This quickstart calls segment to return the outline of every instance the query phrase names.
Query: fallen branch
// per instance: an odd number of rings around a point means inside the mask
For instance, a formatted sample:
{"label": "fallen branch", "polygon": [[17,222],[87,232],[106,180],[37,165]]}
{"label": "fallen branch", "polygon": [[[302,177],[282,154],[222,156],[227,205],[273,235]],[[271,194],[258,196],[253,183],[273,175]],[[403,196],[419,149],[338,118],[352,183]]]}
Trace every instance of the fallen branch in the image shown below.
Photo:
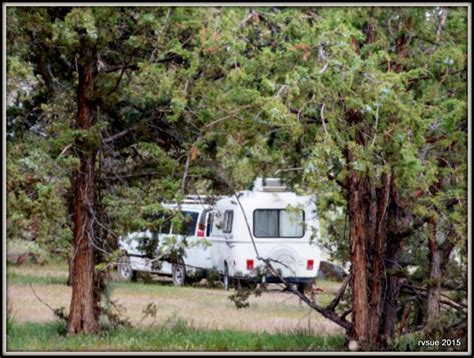
{"label": "fallen branch", "polygon": [[29,285],[34,295],[38,300],[40,302],[46,306],[46,307],[52,311],[54,315],[63,320],[68,321],[68,317],[64,312],[64,307],[63,307],[56,309],[52,308],[48,303],[43,300],[38,296],[31,283],[30,281]]}
{"label": "fallen branch", "polygon": [[312,308],[325,317],[347,330],[350,330],[353,324],[338,316],[334,311],[329,309],[325,307],[320,306],[313,302],[305,295],[299,291],[292,285],[287,282],[272,266],[270,262],[266,259],[260,258],[261,261],[265,262],[272,273],[287,286],[288,290],[297,296],[310,307]]}
{"label": "fallen branch", "polygon": [[330,310],[334,311],[337,306],[342,298],[349,283],[351,278],[351,275],[348,275],[345,279],[336,296],[329,304],[326,308]]}

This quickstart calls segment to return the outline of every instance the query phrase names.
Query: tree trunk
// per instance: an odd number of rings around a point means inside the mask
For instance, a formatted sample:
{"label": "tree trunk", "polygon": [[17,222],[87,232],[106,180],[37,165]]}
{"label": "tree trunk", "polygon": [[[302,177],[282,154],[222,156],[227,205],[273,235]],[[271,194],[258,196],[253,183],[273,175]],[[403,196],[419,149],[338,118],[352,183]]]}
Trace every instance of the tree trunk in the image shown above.
{"label": "tree trunk", "polygon": [[394,337],[395,331],[395,326],[397,321],[398,301],[400,290],[400,277],[399,277],[391,272],[398,267],[399,254],[401,249],[401,240],[389,236],[387,240],[387,245],[385,257],[386,265],[385,265],[387,276],[385,283],[383,301],[383,306],[380,325],[381,343],[382,347],[386,347],[387,340]]}
{"label": "tree trunk", "polygon": [[431,232],[430,232],[428,241],[430,269],[428,290],[427,295],[427,327],[434,327],[437,323],[439,318],[440,306],[441,282],[441,274],[442,276],[441,268],[442,258],[441,253],[436,242],[436,238],[437,224],[433,219],[429,225]]}
{"label": "tree trunk", "polygon": [[386,239],[386,221],[387,213],[390,197],[390,177],[387,173],[382,176],[382,187],[377,198],[374,179],[370,187],[371,197],[370,211],[374,225],[372,229],[373,233],[370,237],[373,241],[370,254],[372,273],[370,277],[370,310],[369,315],[370,327],[369,334],[371,348],[377,348],[381,342],[379,333],[381,314],[383,306],[382,297],[382,289],[385,279],[385,267],[384,262]]}
{"label": "tree trunk", "polygon": [[437,225],[436,221],[432,220],[429,222],[431,230],[428,241],[430,270],[429,277],[429,282],[427,294],[427,326],[428,330],[439,328],[440,308],[441,290],[441,286],[444,270],[449,260],[449,257],[454,245],[450,240],[451,233],[447,234],[445,240],[442,244],[438,245],[436,240],[437,230]]}
{"label": "tree trunk", "polygon": [[[96,151],[86,140],[77,142],[80,164],[80,168],[76,174],[75,185],[73,225],[74,223],[74,247],[72,297],[67,330],[69,334],[82,333],[93,333],[98,331],[97,316],[94,291],[94,270],[95,270],[93,241],[95,240],[94,225],[94,172]],[[78,89],[78,108],[76,124],[79,129],[88,129],[93,125],[94,111],[92,103],[96,66],[96,54],[93,46],[88,42],[86,33],[81,35],[81,46],[78,63],[79,78]]]}
{"label": "tree trunk", "polygon": [[68,254],[67,260],[68,262],[68,273],[67,284],[68,286],[72,286],[73,278],[73,258],[69,252]]}
{"label": "tree trunk", "polygon": [[363,200],[364,188],[363,182],[354,170],[350,175],[349,190],[349,199],[348,206],[349,212],[350,228],[349,232],[350,236],[351,267],[352,275],[352,321],[353,325],[351,335],[353,339],[357,340],[361,349],[363,350],[367,349],[369,341],[368,299],[367,264],[366,236],[365,227],[366,222],[365,213],[365,209]]}
{"label": "tree trunk", "polygon": [[399,259],[403,238],[410,235],[412,226],[412,213],[405,207],[405,203],[401,201],[398,194],[393,173],[390,179],[390,201],[387,206],[386,223],[386,246],[384,255],[385,277],[383,292],[382,302],[383,307],[380,316],[380,325],[379,332],[381,340],[380,346],[386,349],[388,339],[393,338],[395,334],[395,327],[397,322],[398,302],[400,291],[401,279],[396,271],[400,268]]}

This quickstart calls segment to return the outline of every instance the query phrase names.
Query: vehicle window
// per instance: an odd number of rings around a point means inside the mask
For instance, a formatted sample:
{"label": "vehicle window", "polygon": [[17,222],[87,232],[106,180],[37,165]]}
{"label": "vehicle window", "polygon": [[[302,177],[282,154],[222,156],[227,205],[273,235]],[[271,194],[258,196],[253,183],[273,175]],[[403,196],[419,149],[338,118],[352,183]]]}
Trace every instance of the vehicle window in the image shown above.
{"label": "vehicle window", "polygon": [[207,216],[206,231],[206,236],[210,236],[212,232],[213,218],[214,214],[211,212],[209,212]]}
{"label": "vehicle window", "polygon": [[199,213],[197,212],[193,212],[183,211],[183,214],[184,220],[182,224],[180,229],[176,233],[173,229],[174,234],[189,236],[194,236],[196,231],[196,226],[198,221]]}
{"label": "vehicle window", "polygon": [[162,234],[169,234],[171,229],[171,222],[172,216],[170,215],[163,215],[161,218],[162,221],[159,228],[159,233]]}
{"label": "vehicle window", "polygon": [[226,210],[224,214],[224,221],[223,232],[226,233],[230,233],[232,232],[233,216],[233,211],[229,210]]}
{"label": "vehicle window", "polygon": [[304,210],[290,211],[283,209],[258,209],[254,211],[254,227],[253,229],[255,237],[264,238],[273,238],[277,237],[286,238],[301,238],[304,234]]}

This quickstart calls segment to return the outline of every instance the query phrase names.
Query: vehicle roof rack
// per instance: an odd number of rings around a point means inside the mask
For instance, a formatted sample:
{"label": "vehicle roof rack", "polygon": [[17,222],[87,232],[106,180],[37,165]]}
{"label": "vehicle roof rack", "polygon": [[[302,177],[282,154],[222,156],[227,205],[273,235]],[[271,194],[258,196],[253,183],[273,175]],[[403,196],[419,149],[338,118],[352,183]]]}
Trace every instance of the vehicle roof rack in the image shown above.
{"label": "vehicle roof rack", "polygon": [[[208,195],[188,195],[179,203],[183,205],[188,204],[196,204],[209,205],[214,203],[218,200],[223,198],[226,196]],[[174,204],[178,204],[177,200],[172,202]]]}

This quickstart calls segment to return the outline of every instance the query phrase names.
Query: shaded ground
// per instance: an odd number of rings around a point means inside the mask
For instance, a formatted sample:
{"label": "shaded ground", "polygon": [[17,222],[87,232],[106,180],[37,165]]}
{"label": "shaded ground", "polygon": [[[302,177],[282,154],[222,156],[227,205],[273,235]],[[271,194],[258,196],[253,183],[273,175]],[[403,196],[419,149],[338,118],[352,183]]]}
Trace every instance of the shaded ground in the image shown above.
{"label": "shaded ground", "polygon": [[[310,309],[296,297],[288,293],[280,291],[276,285],[272,286],[272,291],[263,293],[260,297],[252,296],[249,301],[251,307],[238,310],[228,298],[233,292],[219,289],[213,289],[186,287],[177,288],[166,282],[154,281],[150,283],[116,282],[111,283],[111,297],[118,307],[122,307],[124,316],[128,317],[133,324],[146,327],[172,319],[182,319],[195,328],[216,329],[228,329],[245,331],[277,333],[303,331],[317,335],[331,335],[342,334],[342,330],[337,326]],[[36,322],[50,322],[56,319],[49,308],[36,297],[34,292],[43,301],[53,308],[65,307],[67,313],[70,302],[71,289],[64,284],[67,274],[67,267],[41,266],[32,266],[28,267],[9,267],[7,288],[9,315],[15,323]],[[339,287],[339,283],[321,281],[317,285],[325,291],[317,296],[317,300],[322,304],[329,302]],[[150,302],[157,305],[156,317],[144,317],[143,311]],[[30,282],[34,290],[30,286]]]}

